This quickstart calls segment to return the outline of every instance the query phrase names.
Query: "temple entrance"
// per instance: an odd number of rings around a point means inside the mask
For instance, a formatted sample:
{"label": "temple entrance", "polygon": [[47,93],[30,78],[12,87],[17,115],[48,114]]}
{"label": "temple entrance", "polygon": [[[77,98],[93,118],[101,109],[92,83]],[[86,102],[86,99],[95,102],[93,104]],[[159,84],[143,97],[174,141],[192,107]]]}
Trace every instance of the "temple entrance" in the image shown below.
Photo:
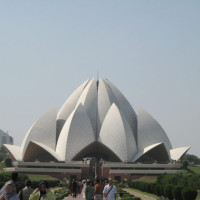
{"label": "temple entrance", "polygon": [[107,147],[101,143],[97,141],[96,141],[92,143],[85,148],[80,151],[72,160],[75,161],[79,161],[85,159],[83,158],[88,158],[92,160],[93,159],[94,159],[99,162],[100,161],[108,161],[117,162],[121,162],[120,158],[111,150]]}

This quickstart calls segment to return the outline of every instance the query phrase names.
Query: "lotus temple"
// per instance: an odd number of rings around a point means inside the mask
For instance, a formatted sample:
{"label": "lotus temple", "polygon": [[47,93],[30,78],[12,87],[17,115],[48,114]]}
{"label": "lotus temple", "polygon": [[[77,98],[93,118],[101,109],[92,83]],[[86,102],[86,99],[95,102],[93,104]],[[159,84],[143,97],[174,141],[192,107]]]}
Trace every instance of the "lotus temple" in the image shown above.
{"label": "lotus temple", "polygon": [[13,159],[14,168],[5,168],[5,171],[13,171],[35,173],[39,174],[42,173],[53,174],[59,177],[87,177],[95,175],[101,177],[111,176],[116,179],[129,178],[142,174],[151,175],[166,173],[181,173],[180,164],[175,163],[188,151],[190,147],[185,147],[173,148],[167,135],[161,126],[149,113],[142,109],[135,111],[131,105],[121,92],[108,80],[101,79],[97,80],[93,79],[83,82],[71,95],[66,101],[58,112],[56,107],[52,107],[38,118],[30,128],[25,136],[21,146],[5,144],[5,147]]}

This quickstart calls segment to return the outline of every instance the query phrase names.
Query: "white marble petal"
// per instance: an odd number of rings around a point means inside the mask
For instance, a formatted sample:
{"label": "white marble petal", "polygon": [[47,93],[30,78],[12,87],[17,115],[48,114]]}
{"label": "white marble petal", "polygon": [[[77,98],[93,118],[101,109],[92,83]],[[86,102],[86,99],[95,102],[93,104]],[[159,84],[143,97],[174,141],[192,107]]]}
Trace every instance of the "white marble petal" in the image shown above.
{"label": "white marble petal", "polygon": [[163,129],[157,121],[148,113],[142,109],[139,109],[138,114],[138,150],[141,151],[149,146],[150,146],[157,143],[164,143],[165,146],[169,154],[169,150],[173,148],[172,147],[168,137]]}
{"label": "white marble petal", "polygon": [[97,111],[97,83],[95,79],[93,78],[87,85],[83,91],[77,103],[76,108],[81,104],[83,105],[91,122],[91,123],[95,137],[96,139],[97,135],[97,116],[98,118]]}
{"label": "white marble petal", "polygon": [[22,161],[22,150],[20,146],[17,146],[8,144],[4,144],[4,146],[8,151],[14,159],[14,160],[21,161]]}
{"label": "white marble petal", "polygon": [[133,162],[134,162],[144,155],[144,154],[158,146],[164,143],[158,143],[148,146],[145,148],[139,151],[138,152],[136,156],[134,157]]}
{"label": "white marble petal", "polygon": [[106,79],[107,84],[108,84],[111,89],[113,93],[116,98],[117,104],[120,110],[126,118],[126,119],[130,126],[134,135],[137,144],[138,137],[137,139],[137,116],[133,108],[125,97],[119,90],[119,89],[114,86],[110,81]]}
{"label": "white marble petal", "polygon": [[89,79],[88,79],[78,87],[70,96],[63,105],[58,113],[57,118],[58,119],[60,119],[67,120],[67,119],[74,109],[77,103],[79,98],[85,87],[89,81]]}
{"label": "white marble petal", "polygon": [[22,158],[23,158],[26,151],[26,149],[30,141],[33,140],[37,142],[41,142],[50,148],[54,150],[55,150],[56,142],[56,119],[57,111],[56,107],[54,107],[50,109],[45,113],[39,117],[39,118],[32,126],[29,130],[25,137],[21,146],[22,150]]}
{"label": "white marble petal", "polygon": [[56,151],[56,153],[59,154],[61,162],[62,161],[70,161],[84,148],[88,145],[95,141],[95,139],[93,129],[90,120],[84,107],[81,103],[71,114],[67,120],[59,136]]}
{"label": "white marble petal", "polygon": [[178,161],[190,148],[191,147],[182,147],[178,148],[172,149],[170,151],[171,159],[174,160]]}
{"label": "white marble petal", "polygon": [[116,99],[112,92],[110,88],[103,79],[99,79],[98,92],[98,114],[99,118],[98,125],[98,135],[100,130],[106,115],[112,104],[114,103],[118,106]]}
{"label": "white marble petal", "polygon": [[137,152],[137,148],[136,144],[135,139],[130,126],[123,114],[124,113],[121,113],[117,106],[113,103],[106,116],[100,131],[99,140],[101,142],[114,152],[121,160],[122,161],[132,161],[134,156]]}

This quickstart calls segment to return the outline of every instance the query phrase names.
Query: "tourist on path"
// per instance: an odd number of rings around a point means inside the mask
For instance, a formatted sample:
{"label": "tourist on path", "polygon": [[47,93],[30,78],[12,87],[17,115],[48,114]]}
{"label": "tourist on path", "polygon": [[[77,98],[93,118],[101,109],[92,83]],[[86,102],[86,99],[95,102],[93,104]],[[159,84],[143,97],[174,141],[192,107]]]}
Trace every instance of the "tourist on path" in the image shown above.
{"label": "tourist on path", "polygon": [[103,191],[103,195],[106,200],[115,200],[117,195],[116,185],[115,187],[112,183],[112,179],[110,178],[109,177],[108,182],[109,184],[105,186]]}
{"label": "tourist on path", "polygon": [[104,189],[102,184],[100,183],[100,179],[96,179],[96,183],[94,191],[94,199],[97,200],[102,200],[103,198],[103,189]]}
{"label": "tourist on path", "polygon": [[20,200],[29,200],[30,195],[32,194],[34,190],[31,188],[31,181],[30,180],[26,180],[25,182],[25,186],[19,193]]}
{"label": "tourist on path", "polygon": [[88,184],[87,185],[85,189],[85,194],[86,200],[92,200],[94,196],[94,187],[92,186],[92,182],[90,181],[86,183]]}
{"label": "tourist on path", "polygon": [[72,195],[73,187],[71,179],[68,184],[68,187],[70,194],[71,197],[73,194]]}
{"label": "tourist on path", "polygon": [[85,192],[86,186],[87,188],[86,180],[83,180],[82,185],[83,183],[83,199],[86,199]]}
{"label": "tourist on path", "polygon": [[73,192],[72,190],[73,194],[73,197],[76,198],[77,194],[77,181],[75,179],[72,184]]}
{"label": "tourist on path", "polygon": [[37,189],[30,195],[29,200],[55,200],[55,198],[54,193],[50,190],[48,188],[48,183],[45,181],[41,181]]}
{"label": "tourist on path", "polygon": [[14,183],[12,181],[8,181],[5,185],[5,186],[4,190],[5,189],[3,194],[0,195],[0,200],[19,200],[19,197],[17,193],[16,192]]}
{"label": "tourist on path", "polygon": [[18,173],[16,172],[12,172],[12,175],[11,180],[10,180],[7,182],[5,184],[1,189],[0,191],[0,195],[5,193],[6,191],[5,192],[5,188],[7,184],[7,183],[11,181],[14,185],[14,189],[13,187],[14,192],[18,192],[17,193],[20,191],[18,187],[20,185],[16,183],[18,183]]}

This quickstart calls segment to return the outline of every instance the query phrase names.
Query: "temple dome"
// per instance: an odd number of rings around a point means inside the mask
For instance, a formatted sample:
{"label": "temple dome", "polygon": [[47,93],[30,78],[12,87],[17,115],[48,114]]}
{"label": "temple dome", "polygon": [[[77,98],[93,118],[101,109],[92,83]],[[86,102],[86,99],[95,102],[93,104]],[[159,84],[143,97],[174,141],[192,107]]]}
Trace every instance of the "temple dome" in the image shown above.
{"label": "temple dome", "polygon": [[148,113],[140,108],[137,115],[131,105],[121,92],[108,80],[101,79],[97,80],[93,79],[87,80],[78,87],[65,102],[58,113],[55,107],[49,110],[42,115],[33,124],[25,136],[21,146],[8,145],[4,145],[14,160],[21,161],[33,161],[38,160],[42,162],[49,161],[65,162],[82,159],[89,156],[94,156],[108,161],[149,162],[153,161],[162,162],[168,162],[172,159],[180,159],[189,149],[189,147],[185,147],[173,149],[168,137],[161,125]]}

